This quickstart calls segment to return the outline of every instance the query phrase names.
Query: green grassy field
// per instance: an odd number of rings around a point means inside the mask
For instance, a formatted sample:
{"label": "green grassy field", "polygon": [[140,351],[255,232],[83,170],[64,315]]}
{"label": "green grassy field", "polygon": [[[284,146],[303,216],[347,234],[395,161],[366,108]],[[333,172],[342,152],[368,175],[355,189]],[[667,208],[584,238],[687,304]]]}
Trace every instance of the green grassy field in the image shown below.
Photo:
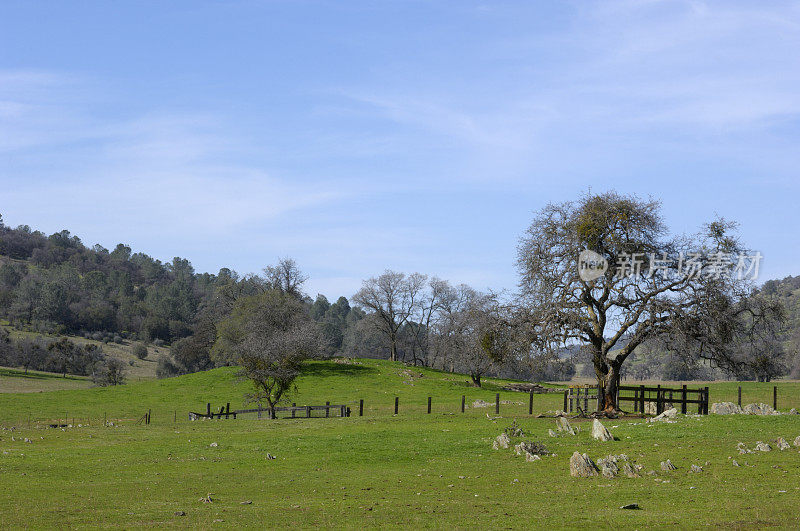
{"label": "green grassy field", "polygon": [[[791,441],[800,434],[800,416],[759,417],[681,416],[676,424],[646,423],[639,419],[605,421],[618,440],[602,443],[591,440],[586,422],[577,437],[547,437],[554,420],[527,416],[528,395],[501,391],[501,419],[494,419],[493,407],[460,410],[461,396],[493,402],[499,382],[491,379],[483,390],[468,385],[466,376],[412,368],[383,361],[359,360],[355,366],[322,361],[308,364],[293,400],[299,404],[348,403],[355,410],[359,399],[365,399],[365,417],[309,419],[187,421],[187,412],[204,410],[206,402],[240,408],[249,384],[238,380],[234,369],[227,368],[165,380],[134,383],[121,387],[0,395],[0,473],[5,487],[0,498],[0,527],[126,527],[160,525],[178,526],[339,527],[627,527],[798,527],[800,494],[800,454],[797,449],[737,455],[736,442],[772,441],[780,435]],[[639,478],[579,479],[569,477],[568,458],[576,449],[595,458],[624,452],[654,474]],[[554,455],[529,464],[509,450],[492,450],[491,442],[515,417],[527,434],[525,439],[543,442]],[[560,394],[535,396],[534,415],[561,407]],[[743,384],[752,401],[771,402],[771,385]],[[712,386],[712,402],[735,396],[737,383]],[[797,383],[779,383],[786,409],[800,390]],[[83,427],[44,429],[46,423],[74,416]],[[669,457],[680,469],[662,473],[658,463]],[[134,422],[149,408],[153,412],[149,427]],[[641,511],[620,510],[626,503],[639,503]],[[400,415],[393,416],[394,396],[400,396]],[[702,474],[687,473],[691,464],[703,466]],[[427,397],[433,396],[433,413],[426,415]],[[114,421],[114,427],[102,427],[103,414]],[[211,494],[212,503],[199,500]]]}

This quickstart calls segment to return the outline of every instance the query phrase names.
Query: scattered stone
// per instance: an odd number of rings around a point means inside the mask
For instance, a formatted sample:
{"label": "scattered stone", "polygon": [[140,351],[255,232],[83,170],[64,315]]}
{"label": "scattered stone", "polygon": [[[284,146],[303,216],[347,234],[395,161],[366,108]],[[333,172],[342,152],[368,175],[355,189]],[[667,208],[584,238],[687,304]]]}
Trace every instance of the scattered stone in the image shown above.
{"label": "scattered stone", "polygon": [[573,477],[594,477],[598,475],[599,471],[596,465],[587,454],[580,454],[579,452],[575,451],[570,459],[570,475]]}
{"label": "scattered stone", "polygon": [[175,516],[184,516],[186,515],[185,511],[177,511],[173,514],[175,514]]}
{"label": "scattered stone", "polygon": [[776,441],[776,447],[781,451],[790,449],[791,447],[788,443],[783,437],[779,437]]}
{"label": "scattered stone", "polygon": [[752,450],[747,449],[745,444],[743,442],[739,442],[738,444],[737,442],[737,448],[739,452],[739,454],[745,454],[752,453]]}
{"label": "scattered stone", "polygon": [[557,432],[563,432],[567,433],[571,435],[576,435],[576,430],[570,424],[567,418],[563,417],[557,417],[556,420]]}
{"label": "scattered stone", "polygon": [[744,406],[743,411],[745,414],[758,415],[775,415],[780,414],[770,406],[763,403],[757,404],[748,404]]}
{"label": "scattered stone", "polygon": [[548,429],[548,435],[551,437],[557,437],[560,435],[551,429]]}
{"label": "scattered stone", "polygon": [[743,414],[743,410],[738,404],[731,402],[723,402],[721,403],[713,403],[710,408],[710,413],[715,414],[723,415],[738,414]]}
{"label": "scattered stone", "polygon": [[677,467],[672,463],[670,459],[668,459],[665,461],[660,463],[660,467],[662,471],[670,471],[677,470]]}
{"label": "scattered stone", "polygon": [[277,457],[269,453],[267,453],[266,458],[268,460],[275,460],[276,458]]}
{"label": "scattered stone", "polygon": [[213,447],[218,447],[218,443],[217,442],[213,442],[208,446]]}
{"label": "scattered stone", "polygon": [[800,413],[798,413],[797,409],[793,408],[791,408],[787,414],[792,415],[796,415],[800,414]]}
{"label": "scattered stone", "polygon": [[654,402],[645,402],[645,404],[644,413],[650,415],[655,415],[657,412],[657,404]]}
{"label": "scattered stone", "polygon": [[497,436],[493,443],[493,449],[497,450],[502,448],[505,449],[509,448],[510,439],[505,432]]}
{"label": "scattered stone", "polygon": [[549,455],[549,453],[545,447],[545,446],[540,443],[532,441],[528,442],[523,441],[516,445],[514,448],[516,455],[524,455],[527,462],[539,460],[541,455]]}
{"label": "scattered stone", "polygon": [[737,460],[733,459],[732,461],[732,465],[736,467],[740,467],[740,466]]}
{"label": "scattered stone", "polygon": [[240,502],[240,505],[251,505],[252,503],[252,501],[248,500],[249,501],[244,501]]}
{"label": "scattered stone", "polygon": [[597,464],[603,477],[612,478],[617,476],[621,473],[628,477],[640,477],[635,468],[628,460],[627,455],[623,454],[619,455],[610,455],[604,458],[598,459]]}
{"label": "scattered stone", "polygon": [[483,408],[492,406],[493,404],[490,403],[480,399],[473,401],[472,407],[475,408]]}
{"label": "scattered stone", "polygon": [[703,468],[697,465],[693,464],[692,464],[689,472],[694,473],[698,473],[703,472]]}
{"label": "scattered stone", "polygon": [[794,446],[796,447],[800,447],[800,436],[799,436],[797,437],[796,437],[793,443]]}
{"label": "scattered stone", "polygon": [[201,501],[204,503],[211,503],[214,501],[211,496],[213,495],[210,493],[208,493],[205,497],[201,497],[199,501]]}
{"label": "scattered stone", "polygon": [[678,412],[676,408],[672,408],[663,412],[657,416],[647,420],[650,422],[667,421],[665,422],[673,421],[676,417]]}
{"label": "scattered stone", "polygon": [[759,441],[758,440],[755,450],[764,452],[768,452],[772,450],[771,446],[769,444]]}
{"label": "scattered stone", "polygon": [[33,442],[28,438],[26,438],[28,437],[24,438],[24,442],[29,444]]}
{"label": "scattered stone", "polygon": [[593,420],[591,436],[595,439],[601,441],[609,441],[613,440],[613,437],[606,427],[597,419]]}
{"label": "scattered stone", "polygon": [[630,503],[632,504],[627,504],[620,507],[620,509],[629,510],[641,510],[641,508],[638,504],[634,503]]}

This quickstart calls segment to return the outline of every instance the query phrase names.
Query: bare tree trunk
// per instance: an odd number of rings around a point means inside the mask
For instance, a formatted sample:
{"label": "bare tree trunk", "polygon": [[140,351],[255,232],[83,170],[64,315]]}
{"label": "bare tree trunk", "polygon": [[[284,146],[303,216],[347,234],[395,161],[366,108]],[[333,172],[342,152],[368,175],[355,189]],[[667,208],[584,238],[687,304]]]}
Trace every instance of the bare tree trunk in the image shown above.
{"label": "bare tree trunk", "polygon": [[471,375],[471,378],[473,382],[477,387],[481,387],[481,375]]}
{"label": "bare tree trunk", "polygon": [[602,386],[603,396],[602,395],[603,412],[607,414],[615,414],[619,412],[617,401],[617,397],[619,385],[619,368],[613,364],[608,366],[608,372]]}

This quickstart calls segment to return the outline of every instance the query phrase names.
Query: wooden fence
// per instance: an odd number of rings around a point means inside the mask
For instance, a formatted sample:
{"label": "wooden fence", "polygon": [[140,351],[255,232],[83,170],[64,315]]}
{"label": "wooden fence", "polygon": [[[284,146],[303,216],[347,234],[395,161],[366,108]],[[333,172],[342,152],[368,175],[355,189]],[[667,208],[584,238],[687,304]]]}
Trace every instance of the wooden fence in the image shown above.
{"label": "wooden fence", "polygon": [[[670,408],[680,406],[681,413],[685,414],[689,411],[687,406],[697,404],[697,414],[708,414],[709,398],[709,387],[703,387],[690,390],[685,384],[679,388],[670,388],[658,386],[652,387],[642,385],[638,386],[619,386],[617,401],[619,405],[623,402],[633,402],[634,412],[645,413],[651,412],[657,415]],[[645,404],[655,404],[655,409],[649,411]]]}

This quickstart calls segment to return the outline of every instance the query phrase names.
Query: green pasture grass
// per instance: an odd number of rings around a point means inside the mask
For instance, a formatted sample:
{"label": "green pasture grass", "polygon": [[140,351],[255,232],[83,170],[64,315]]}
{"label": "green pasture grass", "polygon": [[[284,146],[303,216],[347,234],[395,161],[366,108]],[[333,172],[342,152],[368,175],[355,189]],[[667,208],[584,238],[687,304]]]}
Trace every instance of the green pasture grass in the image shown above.
{"label": "green pasture grass", "polygon": [[[527,394],[501,391],[501,418],[495,418],[494,408],[471,408],[460,414],[461,396],[492,402],[503,381],[489,380],[483,390],[467,384],[468,377],[374,360],[357,360],[357,366],[328,361],[308,363],[291,400],[299,404],[348,403],[356,415],[358,399],[365,399],[365,417],[261,420],[252,418],[188,421],[186,412],[231,402],[232,409],[240,407],[250,384],[237,378],[236,369],[228,368],[163,380],[135,383],[118,387],[0,395],[0,474],[4,487],[0,502],[0,528],[99,527],[122,528],[146,526],[202,527],[296,527],[599,528],[798,527],[800,495],[800,454],[797,449],[739,455],[735,445],[741,441],[750,446],[782,436],[791,442],[800,434],[800,416],[682,416],[673,424],[649,423],[637,418],[603,421],[617,439],[603,444],[589,438],[590,423],[574,421],[582,429],[577,436],[548,437],[554,419],[527,416]],[[641,478],[570,478],[568,459],[575,450],[593,457],[624,453],[645,467]],[[529,464],[509,450],[491,450],[491,440],[515,419],[527,434],[522,440],[542,441],[554,455]],[[561,394],[535,395],[534,414],[561,407]],[[64,418],[68,409],[77,412],[74,428],[46,428],[47,419]],[[679,470],[662,473],[658,463],[669,457]],[[149,427],[135,422],[147,408],[153,411]],[[113,428],[101,425],[103,412],[115,420]],[[394,396],[400,396],[400,415],[393,415]],[[641,511],[621,510],[627,503],[638,503]],[[688,473],[692,463],[703,467],[703,473]],[[427,415],[427,396],[432,396],[433,412]],[[762,397],[758,384],[752,389],[752,397]],[[27,411],[36,419],[27,427]],[[200,501],[210,493],[213,503]]]}

